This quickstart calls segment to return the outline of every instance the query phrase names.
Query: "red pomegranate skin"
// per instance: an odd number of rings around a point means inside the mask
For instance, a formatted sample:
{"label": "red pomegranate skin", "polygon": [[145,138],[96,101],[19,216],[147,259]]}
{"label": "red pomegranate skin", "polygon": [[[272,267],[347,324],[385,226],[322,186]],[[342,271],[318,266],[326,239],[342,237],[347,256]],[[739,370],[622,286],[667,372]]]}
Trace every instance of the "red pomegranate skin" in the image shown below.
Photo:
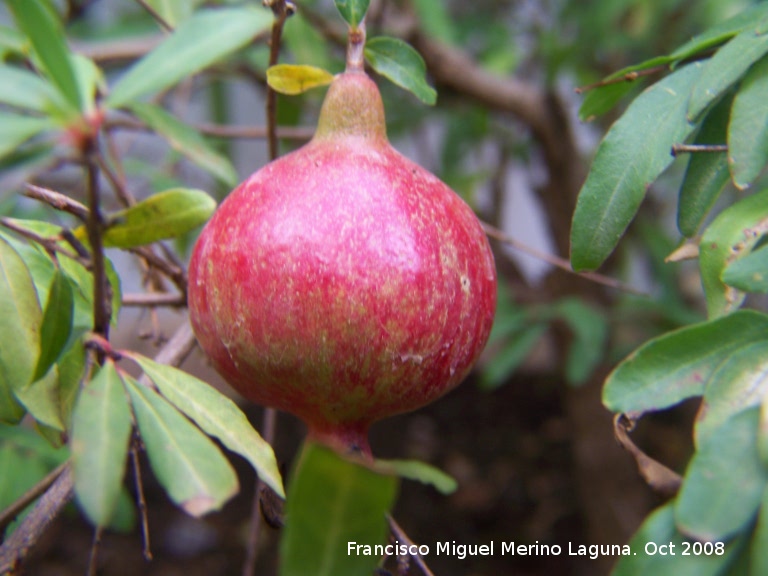
{"label": "red pomegranate skin", "polygon": [[194,333],[215,367],[236,390],[253,402],[290,412],[305,421],[312,438],[345,449],[356,449],[370,456],[366,433],[372,422],[428,404],[458,385],[480,355],[489,335],[495,310],[496,274],[490,246],[472,210],[438,178],[398,153],[387,141],[382,101],[374,82],[361,72],[346,72],[335,79],[323,104],[316,135],[307,145],[269,164],[249,177],[225,200],[203,230],[192,253],[189,271],[189,306]]}

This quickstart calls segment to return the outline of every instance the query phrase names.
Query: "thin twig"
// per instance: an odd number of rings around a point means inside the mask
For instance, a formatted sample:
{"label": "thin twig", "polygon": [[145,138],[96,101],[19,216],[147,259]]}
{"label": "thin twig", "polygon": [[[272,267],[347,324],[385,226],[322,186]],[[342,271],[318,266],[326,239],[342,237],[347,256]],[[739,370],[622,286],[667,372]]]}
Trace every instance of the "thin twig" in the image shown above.
{"label": "thin twig", "polygon": [[634,81],[638,78],[651,75],[669,70],[669,65],[661,65],[645,69],[628,72],[622,75],[612,78],[608,78],[595,83],[580,87],[575,88],[575,93],[580,94],[598,88],[614,84]]}
{"label": "thin twig", "polygon": [[65,195],[50,189],[27,183],[22,194],[27,197],[40,201],[58,210],[72,214],[80,220],[84,222],[88,219],[89,213],[89,209],[84,205],[76,201]]}
{"label": "thin twig", "polygon": [[96,576],[98,571],[98,555],[101,543],[103,532],[103,527],[98,526],[94,528],[94,532],[89,559],[87,572],[87,576]]}
{"label": "thin twig", "polygon": [[67,461],[53,470],[17,500],[13,503],[0,514],[0,533],[3,533],[7,526],[16,519],[17,516],[28,506],[43,494],[56,480],[64,471],[68,465]]}
{"label": "thin twig", "polygon": [[110,286],[107,277],[103,241],[103,232],[105,228],[105,222],[100,209],[101,197],[99,182],[99,171],[96,159],[97,142],[95,136],[88,141],[85,152],[87,192],[89,207],[89,215],[86,223],[86,227],[91,250],[92,271],[94,278],[93,307],[94,319],[93,330],[108,339],[111,310]]}
{"label": "thin twig", "polygon": [[[259,477],[255,484],[255,489],[252,504],[248,538],[248,545],[246,551],[246,556],[243,567],[242,576],[253,576],[258,552],[258,544],[263,523],[262,521],[261,498],[262,491],[269,489]],[[277,419],[277,411],[273,408],[265,408],[263,415],[262,438],[271,446],[274,442],[276,433]]]}
{"label": "thin twig", "polygon": [[109,181],[119,201],[126,207],[132,206],[137,203],[135,198],[128,189],[125,183],[124,178],[111,168],[105,157],[99,152],[94,156],[99,167]]}
{"label": "thin twig", "polygon": [[[274,66],[278,61],[281,39],[284,25],[288,16],[288,12],[285,0],[271,0],[269,5],[274,14],[274,18],[269,45],[270,47],[269,66]],[[272,88],[267,86],[266,103],[267,133],[270,159],[275,160],[278,155],[277,120],[276,108],[277,104],[277,94]]]}
{"label": "thin twig", "polygon": [[150,536],[148,520],[148,511],[144,493],[138,450],[139,437],[135,436],[132,443],[130,451],[134,474],[134,481],[137,493],[137,505],[141,522],[141,528],[143,543],[143,555],[146,561],[151,561],[153,557],[150,544]]}
{"label": "thin twig", "polygon": [[48,253],[57,252],[65,256],[76,260],[80,260],[77,255],[63,247],[54,239],[43,237],[23,227],[18,225],[11,219],[4,217],[0,217],[0,226],[4,227],[27,239],[40,244]]}
{"label": "thin twig", "polygon": [[[262,522],[261,499],[262,491],[268,489],[262,480],[258,478],[256,483],[251,513],[249,534],[242,576],[253,576],[257,554]],[[271,8],[275,16],[271,32],[269,66],[277,65],[283,28],[285,21],[290,14],[285,0],[266,0],[265,5]],[[275,160],[279,155],[277,127],[276,92],[267,85],[266,106],[267,133],[270,160]],[[262,435],[265,441],[270,445],[274,444],[277,422],[277,411],[272,408],[265,408]]]}
{"label": "thin twig", "polygon": [[136,0],[136,2],[140,4],[158,23],[158,24],[168,32],[173,32],[173,27],[151,6],[144,0]]}
{"label": "thin twig", "polygon": [[[415,545],[413,541],[408,536],[394,519],[391,515],[387,514],[387,520],[391,531],[397,539],[406,543],[410,547]],[[425,576],[435,576],[428,567],[421,556],[417,554],[411,556]]]}
{"label": "thin twig", "polygon": [[592,272],[575,272],[567,260],[538,250],[516,240],[497,228],[485,222],[480,223],[487,236],[495,239],[520,251],[530,255],[564,271],[572,274],[580,276],[593,282],[639,296],[648,296],[648,294],[633,287],[619,280],[605,276],[601,274]]}
{"label": "thin twig", "polygon": [[186,305],[186,300],[183,295],[170,293],[159,293],[147,293],[123,294],[122,305],[125,307],[153,307],[157,306],[180,307]]}
{"label": "thin twig", "polygon": [[[225,138],[242,139],[259,139],[268,137],[268,131],[266,127],[256,126],[221,125],[206,123],[200,123],[192,125],[200,132],[207,135]],[[276,127],[276,135],[278,139],[295,140],[309,140],[314,134],[316,128],[308,126],[297,126],[295,127]]]}
{"label": "thin twig", "polygon": [[676,144],[672,146],[671,152],[674,157],[684,153],[706,153],[727,152],[729,147],[725,144]]}
{"label": "thin twig", "polygon": [[169,278],[183,294],[186,294],[187,288],[187,278],[184,270],[180,267],[168,261],[164,258],[153,251],[146,246],[129,249],[129,251],[145,259],[147,263],[155,267]]}

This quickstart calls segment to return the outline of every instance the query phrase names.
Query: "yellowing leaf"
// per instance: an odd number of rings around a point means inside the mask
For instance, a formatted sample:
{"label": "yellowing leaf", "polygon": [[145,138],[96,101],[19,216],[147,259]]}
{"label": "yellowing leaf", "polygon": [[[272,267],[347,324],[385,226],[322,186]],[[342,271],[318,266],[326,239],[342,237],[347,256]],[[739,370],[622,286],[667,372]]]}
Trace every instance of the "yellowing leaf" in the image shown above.
{"label": "yellowing leaf", "polygon": [[331,83],[333,79],[333,75],[329,72],[323,69],[317,67],[306,65],[297,65],[281,64],[270,67],[267,71],[267,81],[270,87],[278,92],[289,95],[297,95],[315,87],[327,85]]}

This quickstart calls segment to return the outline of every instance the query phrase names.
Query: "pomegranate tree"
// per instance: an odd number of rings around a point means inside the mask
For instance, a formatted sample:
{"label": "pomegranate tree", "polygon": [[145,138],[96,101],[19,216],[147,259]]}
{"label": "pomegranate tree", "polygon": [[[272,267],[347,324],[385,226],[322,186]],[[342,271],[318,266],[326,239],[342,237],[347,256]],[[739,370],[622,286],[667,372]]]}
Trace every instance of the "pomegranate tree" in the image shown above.
{"label": "pomegranate tree", "polygon": [[495,307],[496,275],[491,249],[477,219],[465,202],[434,175],[401,155],[387,141],[383,104],[375,83],[365,74],[361,62],[349,61],[346,71],[335,78],[324,100],[315,136],[307,145],[261,168],[229,195],[203,230],[193,251],[189,271],[189,306],[194,333],[217,370],[241,394],[252,401],[293,413],[305,422],[312,438],[345,450],[357,450],[370,457],[367,434],[371,422],[428,404],[461,383],[482,351],[491,329]]}

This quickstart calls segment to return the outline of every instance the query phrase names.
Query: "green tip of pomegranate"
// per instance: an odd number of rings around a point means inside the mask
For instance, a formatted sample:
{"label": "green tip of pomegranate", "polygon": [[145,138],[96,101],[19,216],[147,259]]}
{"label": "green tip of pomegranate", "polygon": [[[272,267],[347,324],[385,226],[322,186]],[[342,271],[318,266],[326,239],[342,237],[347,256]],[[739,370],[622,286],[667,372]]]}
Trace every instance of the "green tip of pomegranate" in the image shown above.
{"label": "green tip of pomegranate", "polygon": [[489,244],[472,210],[438,178],[399,154],[387,142],[382,102],[376,86],[362,71],[351,70],[336,77],[323,104],[316,136],[306,145],[255,172],[226,199],[203,230],[193,250],[189,271],[189,313],[195,334],[215,367],[234,388],[251,401],[295,414],[307,424],[310,437],[344,451],[357,452],[370,459],[367,432],[372,422],[428,404],[458,385],[474,364],[488,339],[495,309],[496,275]]}

